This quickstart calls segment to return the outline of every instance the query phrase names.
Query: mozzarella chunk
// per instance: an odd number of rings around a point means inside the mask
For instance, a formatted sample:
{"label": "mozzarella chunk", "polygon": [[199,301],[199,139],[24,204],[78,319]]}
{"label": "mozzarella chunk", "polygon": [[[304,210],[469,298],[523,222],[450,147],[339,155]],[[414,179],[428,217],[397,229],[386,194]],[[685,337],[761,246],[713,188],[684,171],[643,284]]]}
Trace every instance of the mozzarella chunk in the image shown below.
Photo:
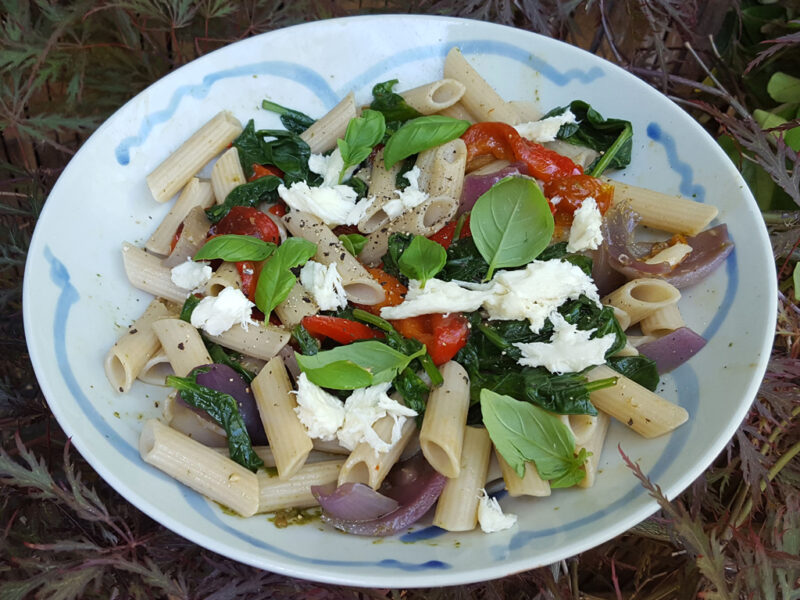
{"label": "mozzarella chunk", "polygon": [[301,373],[297,381],[297,388],[296,397],[298,405],[294,409],[301,423],[306,427],[309,437],[326,441],[330,441],[336,438],[336,434],[344,422],[345,416],[345,409],[343,403],[337,398],[310,381],[308,379],[305,373]]}
{"label": "mozzarella chunk", "polygon": [[569,237],[567,248],[567,252],[576,252],[591,249],[597,249],[603,241],[603,237],[601,229],[602,221],[602,216],[594,198],[585,198],[580,207],[575,211]]}
{"label": "mozzarella chunk", "polygon": [[405,212],[425,202],[428,198],[428,194],[420,190],[418,180],[421,174],[420,168],[416,165],[404,175],[409,184],[404,190],[394,190],[398,198],[388,201],[382,206],[382,210],[386,213],[390,220],[395,219]]}
{"label": "mozzarella chunk", "polygon": [[312,295],[321,310],[335,310],[339,308],[344,308],[347,304],[347,296],[342,284],[342,278],[337,269],[335,261],[327,266],[309,259],[300,271],[299,278],[301,283]]}
{"label": "mozzarella chunk", "polygon": [[486,490],[482,489],[480,493],[480,497],[478,507],[478,519],[481,529],[486,533],[491,533],[507,529],[513,526],[517,521],[517,515],[513,514],[504,514],[496,498],[489,497]]}
{"label": "mozzarella chunk", "polygon": [[514,127],[519,134],[523,137],[537,143],[542,143],[554,141],[562,125],[576,122],[576,118],[569,108],[563,114],[546,118],[536,121],[515,125]]}
{"label": "mozzarella chunk", "polygon": [[555,309],[566,301],[576,299],[582,294],[593,300],[599,305],[599,298],[596,287],[591,278],[578,267],[566,261],[558,260],[532,261],[523,269],[512,271],[499,271],[493,279],[494,291],[483,305],[492,320],[529,320],[533,331],[538,333],[547,318]]}
{"label": "mozzarella chunk", "polygon": [[309,187],[306,182],[295,182],[288,188],[282,184],[278,186],[278,193],[282,200],[294,210],[307,212],[316,216],[331,227],[343,224],[354,225],[363,217],[367,207],[371,204],[372,199],[366,199],[356,202],[357,194],[351,187],[344,185]]}
{"label": "mozzarella chunk", "polygon": [[[344,162],[340,150],[337,146],[329,155],[317,154],[311,154],[308,163],[309,170],[323,177],[322,187],[332,187],[339,184],[339,176],[344,166]],[[357,166],[350,166],[345,173],[341,181],[347,181],[352,175]]]}
{"label": "mozzarella chunk", "polygon": [[381,308],[381,317],[385,319],[398,319],[434,313],[469,312],[477,310],[485,302],[492,297],[492,291],[488,289],[473,290],[465,289],[454,281],[447,282],[436,279],[430,279],[425,284],[424,288],[420,287],[420,282],[414,279],[409,282],[408,292],[403,302],[397,306]]}
{"label": "mozzarella chunk", "polygon": [[171,269],[171,280],[177,286],[184,289],[193,291],[202,287],[208,282],[212,275],[212,270],[208,263],[204,262],[196,262],[187,257],[187,261],[176,266]]}
{"label": "mozzarella chunk", "polygon": [[226,287],[216,296],[207,296],[200,301],[193,311],[191,317],[191,325],[199,329],[203,329],[211,335],[219,335],[238,323],[246,330],[249,324],[257,324],[250,317],[252,307],[255,306],[238,288]]}
{"label": "mozzarella chunk", "polygon": [[595,329],[583,331],[578,329],[576,325],[570,324],[557,311],[549,316],[554,328],[554,332],[549,343],[536,342],[528,343],[517,343],[513,345],[522,351],[522,357],[517,361],[519,365],[535,367],[542,366],[552,373],[578,372],[588,367],[605,363],[605,354],[613,344],[616,338],[615,334],[611,333],[599,338],[589,339]]}
{"label": "mozzarella chunk", "polygon": [[[399,440],[404,422],[407,418],[416,416],[417,412],[401,404],[389,397],[386,393],[391,385],[390,381],[369,387],[354,390],[345,403],[345,416],[344,423],[337,435],[340,444],[351,451],[361,442],[366,442],[378,453],[386,452]],[[374,422],[387,415],[391,416],[394,421],[390,440],[387,442],[380,438],[373,428]]]}

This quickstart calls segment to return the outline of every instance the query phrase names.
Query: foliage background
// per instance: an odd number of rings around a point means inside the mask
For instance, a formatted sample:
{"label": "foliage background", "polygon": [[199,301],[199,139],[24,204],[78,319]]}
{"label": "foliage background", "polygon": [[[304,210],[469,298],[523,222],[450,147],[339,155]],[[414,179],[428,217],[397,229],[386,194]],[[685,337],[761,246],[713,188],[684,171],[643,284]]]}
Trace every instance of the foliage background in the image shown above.
{"label": "foliage background", "polygon": [[[794,269],[800,255],[800,170],[798,166],[800,87],[800,66],[800,5],[797,0],[471,0],[353,1],[108,0],[96,1],[0,0],[0,417],[0,599],[138,598],[205,599],[330,598],[607,598],[652,600],[674,598],[800,598],[800,422],[800,362],[800,311],[796,303]],[[779,279],[779,319],[771,365],[749,416],[716,462],[672,504],[643,479],[663,507],[658,515],[600,547],[555,565],[480,584],[432,590],[355,590],[300,581],[247,567],[199,548],[151,521],[112,491],[70,447],[37,386],[26,351],[21,316],[21,280],[27,247],[38,215],[58,175],[85,138],[120,105],[155,80],[192,59],[238,39],[304,21],[375,12],[445,14],[504,23],[562,39],[609,58],[654,85],[692,113],[722,143],[753,189],[771,233]]]}

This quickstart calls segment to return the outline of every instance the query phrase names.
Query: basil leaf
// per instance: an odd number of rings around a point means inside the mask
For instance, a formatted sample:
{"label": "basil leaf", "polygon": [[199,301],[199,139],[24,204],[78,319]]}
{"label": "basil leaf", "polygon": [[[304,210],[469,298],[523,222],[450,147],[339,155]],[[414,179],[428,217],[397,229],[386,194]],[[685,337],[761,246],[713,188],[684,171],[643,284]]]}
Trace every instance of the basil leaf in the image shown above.
{"label": "basil leaf", "polygon": [[206,260],[221,259],[229,262],[248,261],[262,261],[269,257],[274,251],[276,247],[274,243],[264,241],[255,237],[247,235],[226,234],[217,236],[207,241],[194,256],[194,260]]}
{"label": "basil leaf", "polygon": [[187,377],[167,376],[166,381],[168,385],[179,391],[183,400],[192,406],[204,410],[226,431],[230,456],[232,460],[251,470],[255,471],[265,463],[254,453],[251,441],[235,400],[231,395],[200,385],[196,383],[197,372]]}
{"label": "basil leaf", "polygon": [[476,201],[471,214],[470,227],[475,245],[489,266],[485,279],[490,280],[496,268],[521,266],[531,262],[549,245],[554,231],[554,220],[547,201],[535,181],[517,177],[507,177],[494,185]]}
{"label": "basil leaf", "polygon": [[277,199],[276,189],[283,182],[278,176],[268,175],[251,182],[239,185],[230,192],[223,203],[212,207],[206,210],[206,215],[212,223],[216,223],[226,216],[234,206],[254,207],[266,200]]}
{"label": "basil leaf", "polygon": [[373,147],[382,140],[385,132],[385,122],[383,113],[368,109],[363,111],[362,115],[350,120],[344,138],[337,141],[344,163],[339,179],[340,184],[345,172],[349,167],[357,165],[367,158],[371,152]]}
{"label": "basil leaf", "polygon": [[390,237],[388,243],[387,251],[382,258],[383,270],[387,273],[398,279],[404,285],[408,283],[407,279],[403,273],[399,266],[399,261],[402,255],[410,244],[413,238],[412,234],[394,233]]}
{"label": "basil leaf", "polygon": [[576,122],[562,125],[557,135],[558,138],[575,145],[587,147],[595,150],[601,154],[585,171],[589,174],[596,177],[609,168],[623,168],[629,164],[631,160],[633,130],[630,121],[619,119],[606,119],[589,104],[583,101],[575,100],[566,106],[554,108],[544,116],[549,117],[562,114],[569,108],[576,118]]}
{"label": "basil leaf", "polygon": [[651,391],[655,391],[659,383],[659,376],[655,362],[651,359],[642,355],[636,356],[615,356],[607,358],[607,364],[608,366]]}
{"label": "basil leaf", "polygon": [[295,354],[299,367],[307,376],[310,381],[322,387],[344,390],[365,387],[392,380],[401,371],[407,367],[411,360],[425,353],[424,347],[410,356],[396,350],[383,343],[376,341],[363,341],[341,346],[309,356]]}
{"label": "basil leaf", "polygon": [[489,390],[481,390],[480,403],[484,424],[497,450],[521,478],[525,475],[525,462],[534,462],[541,478],[551,482],[551,487],[567,487],[579,483],[585,476],[583,465],[588,455],[583,448],[577,458],[574,454],[575,441],[572,432],[557,417],[534,405],[516,400],[508,396],[497,394]]}
{"label": "basil leaf", "polygon": [[292,237],[284,241],[264,264],[256,286],[255,299],[256,305],[267,318],[274,308],[286,298],[296,283],[296,277],[289,269],[302,265],[316,253],[316,245],[301,238]]}
{"label": "basil leaf", "polygon": [[201,299],[194,295],[190,295],[185,300],[180,313],[179,318],[184,321],[190,323],[191,321],[191,315],[196,306],[200,303]]}
{"label": "basil leaf", "polygon": [[431,115],[417,118],[407,122],[394,133],[388,140],[384,148],[384,162],[387,170],[400,160],[417,153],[443,144],[461,136],[470,126],[470,122],[439,115]]}
{"label": "basil leaf", "polygon": [[402,273],[411,279],[421,280],[423,288],[425,282],[433,277],[442,270],[447,260],[447,253],[443,246],[420,235],[416,235],[399,258],[398,265]]}
{"label": "basil leaf", "polygon": [[338,237],[347,251],[354,256],[357,256],[364,248],[367,242],[367,238],[360,234],[352,233],[354,234],[343,234]]}
{"label": "basil leaf", "polygon": [[397,78],[388,81],[376,84],[372,89],[373,99],[370,108],[383,114],[387,122],[402,122],[422,116],[417,110],[408,105],[401,95],[393,92],[394,87],[398,82]]}
{"label": "basil leaf", "polygon": [[276,103],[266,100],[262,100],[262,109],[270,111],[278,114],[282,123],[286,129],[294,133],[299,134],[309,128],[316,120],[301,112],[284,107]]}

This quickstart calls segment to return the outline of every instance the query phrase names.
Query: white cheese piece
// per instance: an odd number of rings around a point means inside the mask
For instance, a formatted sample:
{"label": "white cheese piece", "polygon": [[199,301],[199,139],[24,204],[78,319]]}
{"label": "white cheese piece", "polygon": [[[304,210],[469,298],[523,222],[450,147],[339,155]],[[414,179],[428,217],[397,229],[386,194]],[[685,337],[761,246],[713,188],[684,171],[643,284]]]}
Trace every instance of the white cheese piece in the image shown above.
{"label": "white cheese piece", "polygon": [[295,182],[288,188],[282,184],[278,186],[278,193],[282,200],[294,210],[308,212],[316,216],[331,227],[344,224],[354,225],[362,218],[366,209],[373,199],[366,199],[356,202],[357,194],[351,187],[344,185],[309,187],[306,182]]}
{"label": "white cheese piece", "polygon": [[193,311],[191,317],[191,324],[198,329],[203,329],[211,335],[218,335],[229,329],[238,322],[246,331],[248,324],[257,324],[250,317],[253,305],[239,289],[231,287],[226,287],[216,296],[207,296],[200,301]]}
{"label": "white cheese piece", "polygon": [[573,221],[570,231],[569,239],[567,247],[567,252],[577,252],[590,249],[593,250],[598,248],[603,241],[601,226],[602,224],[602,216],[594,198],[589,197],[583,200],[581,206],[574,212]]}
{"label": "white cheese piece", "polygon": [[212,275],[212,268],[205,262],[196,262],[187,257],[187,261],[172,268],[171,271],[171,279],[174,284],[179,287],[188,290],[195,290],[200,288],[208,282]]}
{"label": "white cheese piece", "polygon": [[299,278],[301,283],[312,295],[321,310],[335,310],[339,308],[344,308],[347,304],[347,296],[342,284],[342,278],[337,269],[335,261],[327,266],[309,259],[300,271]]}
{"label": "white cheese piece", "polygon": [[478,519],[481,529],[486,533],[491,533],[504,530],[513,526],[517,521],[517,515],[513,514],[504,514],[496,498],[491,498],[483,488],[480,493],[480,497],[478,507]]}
{"label": "white cheese piece", "polygon": [[420,190],[418,180],[421,174],[420,168],[416,165],[404,175],[409,184],[404,190],[395,190],[395,194],[399,197],[396,199],[390,200],[382,206],[382,210],[386,213],[390,220],[394,220],[405,212],[425,202],[428,198],[428,194]]}
{"label": "white cheese piece", "polygon": [[558,132],[562,125],[576,122],[576,117],[568,108],[563,114],[531,122],[519,124],[514,126],[517,132],[523,137],[537,143],[551,142],[555,140]]}
{"label": "white cheese piece", "polygon": [[[308,163],[309,170],[323,177],[322,187],[332,187],[339,184],[339,176],[344,166],[344,162],[340,150],[337,146],[329,155],[317,154],[311,154]],[[357,166],[348,167],[341,181],[346,181],[351,177]]]}
{"label": "white cheese piece", "polygon": [[426,314],[460,312],[471,312],[477,310],[486,301],[492,297],[491,289],[468,290],[462,287],[455,281],[446,282],[438,279],[430,279],[425,284],[424,288],[420,287],[420,282],[414,279],[409,282],[408,292],[403,302],[395,307],[382,307],[380,316],[385,319],[399,319]]}
{"label": "white cheese piece", "polygon": [[513,345],[522,351],[522,357],[517,361],[519,365],[536,367],[543,366],[552,373],[578,372],[588,367],[605,363],[605,354],[615,341],[615,334],[611,333],[599,338],[589,339],[595,329],[583,331],[578,329],[576,325],[570,324],[558,312],[554,312],[549,316],[554,327],[554,332],[549,343],[536,342],[528,343],[517,343]]}
{"label": "white cheese piece", "polygon": [[556,260],[530,262],[525,269],[511,271],[499,271],[493,279],[494,291],[483,305],[492,320],[529,320],[533,331],[538,332],[549,315],[559,306],[568,300],[577,299],[582,293],[599,304],[599,297],[592,279],[578,267],[566,261]]}
{"label": "white cheese piece", "polygon": [[345,409],[343,403],[337,398],[324,390],[309,380],[305,373],[301,373],[297,381],[297,388],[296,397],[298,405],[294,409],[301,423],[306,427],[309,437],[326,441],[330,441],[336,438],[337,432],[345,421]]}
{"label": "white cheese piece", "polygon": [[[337,434],[340,444],[351,451],[361,442],[366,442],[378,453],[386,452],[399,440],[405,420],[409,417],[413,417],[417,415],[416,411],[404,406],[389,397],[386,393],[391,386],[390,381],[369,387],[354,390],[345,403],[345,415],[344,424]],[[380,438],[373,428],[375,421],[389,414],[394,420],[391,439],[387,442]]]}

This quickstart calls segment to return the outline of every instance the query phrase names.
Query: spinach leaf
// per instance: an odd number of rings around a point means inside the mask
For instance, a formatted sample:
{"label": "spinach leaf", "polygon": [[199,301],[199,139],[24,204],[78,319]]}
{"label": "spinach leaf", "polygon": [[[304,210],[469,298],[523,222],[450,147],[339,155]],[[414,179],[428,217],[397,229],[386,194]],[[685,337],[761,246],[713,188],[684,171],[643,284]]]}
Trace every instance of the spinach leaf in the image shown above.
{"label": "spinach leaf", "polygon": [[398,129],[387,141],[384,148],[384,162],[387,170],[400,160],[423,151],[443,144],[461,136],[470,126],[470,122],[439,115],[431,115],[419,117],[407,122]]}
{"label": "spinach leaf", "polygon": [[264,241],[255,237],[247,235],[226,234],[214,237],[206,242],[194,256],[194,260],[206,260],[221,259],[229,262],[248,261],[262,261],[269,257],[274,251],[276,247],[274,243]]}
{"label": "spinach leaf", "polygon": [[407,173],[414,168],[416,161],[416,156],[414,156],[404,159],[398,172],[395,178],[395,188],[398,190],[404,190],[411,184],[406,177]]}
{"label": "spinach leaf", "polygon": [[567,253],[567,242],[560,242],[549,246],[536,258],[541,261],[556,259],[564,260],[579,267],[584,273],[591,276],[593,262],[591,257],[580,254]]}
{"label": "spinach leaf", "polygon": [[360,178],[354,176],[347,180],[344,184],[353,189],[357,193],[356,201],[360,200],[366,197],[368,190],[368,185]]}
{"label": "spinach leaf", "polygon": [[550,482],[552,488],[567,487],[577,484],[585,477],[583,465],[588,457],[586,450],[582,448],[577,458],[574,454],[575,441],[572,432],[558,418],[535,406],[488,390],[482,390],[480,400],[484,424],[497,450],[521,478],[525,475],[525,462],[534,462],[541,478]]}
{"label": "spinach leaf", "polygon": [[392,122],[402,122],[422,116],[417,110],[409,106],[405,101],[402,96],[392,91],[394,87],[398,82],[397,78],[388,81],[376,84],[372,89],[373,99],[370,108],[383,114],[387,123]]}
{"label": "spinach leaf", "polygon": [[383,270],[387,273],[395,277],[405,285],[409,282],[399,265],[400,258],[411,243],[414,236],[410,234],[394,233],[389,238],[387,251],[382,258]]}
{"label": "spinach leaf", "polygon": [[409,356],[392,348],[381,342],[371,340],[353,343],[317,353],[309,357],[295,353],[300,370],[307,374],[308,379],[319,386],[334,389],[353,389],[370,386],[379,383],[390,381],[414,359],[425,353],[424,348]]}
{"label": "spinach leaf", "polygon": [[234,206],[255,207],[263,201],[278,199],[276,191],[282,180],[275,175],[268,175],[251,182],[239,185],[230,192],[223,203],[212,207],[205,211],[207,216],[212,223],[216,223],[226,216]]}
{"label": "spinach leaf", "polygon": [[447,261],[447,251],[438,243],[420,235],[416,235],[400,257],[398,261],[398,267],[403,274],[410,279],[415,279],[421,281],[421,287],[424,287],[425,282],[441,271]]}
{"label": "spinach leaf", "polygon": [[266,100],[262,100],[262,109],[277,113],[281,122],[286,129],[294,133],[299,134],[309,128],[316,120],[301,112],[284,107],[276,103]]}
{"label": "spinach leaf", "polygon": [[586,170],[588,174],[597,177],[608,168],[625,168],[631,160],[633,130],[630,121],[619,119],[606,119],[586,102],[576,100],[565,106],[556,108],[547,113],[545,117],[555,116],[562,114],[569,108],[576,118],[576,122],[562,125],[558,133],[557,137],[572,144],[592,148],[601,154]]}
{"label": "spinach leaf", "polygon": [[244,378],[246,382],[250,383],[255,378],[255,374],[249,370],[243,367],[239,361],[240,355],[227,351],[221,346],[215,343],[210,343],[204,339],[208,351],[214,363],[224,364],[232,368]]}
{"label": "spinach leaf", "polygon": [[272,256],[265,262],[257,283],[255,297],[256,305],[267,318],[274,308],[286,298],[296,283],[296,277],[289,269],[302,265],[316,253],[316,245],[302,238],[290,237],[279,246]]}
{"label": "spinach leaf", "polygon": [[651,391],[655,391],[659,383],[659,377],[655,362],[651,359],[642,355],[636,356],[613,356],[607,358],[607,365],[613,369],[631,379]]}
{"label": "spinach leaf", "polygon": [[438,278],[447,281],[455,280],[475,282],[479,282],[483,280],[488,272],[489,266],[478,250],[472,237],[466,237],[453,241],[447,251],[447,261],[443,270],[439,273]]}
{"label": "spinach leaf", "polygon": [[[558,312],[571,324],[575,325],[581,330],[597,329],[590,338],[595,339],[613,333],[616,337],[615,341],[606,353],[606,358],[614,355],[626,345],[627,337],[616,319],[612,308],[608,306],[598,307],[594,301],[582,295],[579,299],[567,301],[559,307]],[[540,333],[545,333],[545,327],[549,327],[552,333],[552,326],[548,320]],[[548,339],[551,333],[547,333]]]}
{"label": "spinach leaf", "polygon": [[410,367],[406,367],[393,381],[394,388],[401,394],[406,406],[416,411],[417,415],[416,419],[418,428],[422,426],[425,411],[430,390],[428,386]]}
{"label": "spinach leaf", "polygon": [[316,338],[313,337],[302,324],[298,324],[292,331],[292,337],[295,341],[300,349],[301,353],[308,356],[313,355],[318,353],[320,349],[320,345]]}
{"label": "spinach leaf", "polygon": [[357,256],[364,248],[367,242],[367,238],[360,234],[355,233],[351,234],[341,234],[338,238],[347,251],[354,256]]}
{"label": "spinach leaf", "polygon": [[383,113],[368,109],[359,117],[351,119],[347,127],[344,139],[336,140],[344,162],[339,178],[339,183],[341,183],[348,168],[359,164],[367,158],[371,152],[373,147],[383,139],[386,127]]}
{"label": "spinach leaf", "polygon": [[200,303],[201,299],[194,295],[190,295],[185,300],[180,313],[179,318],[184,321],[190,323],[191,321],[191,315],[196,306]]}
{"label": "spinach leaf", "polygon": [[166,381],[168,385],[179,391],[183,400],[192,406],[204,410],[226,431],[229,450],[231,459],[254,472],[264,464],[254,451],[248,434],[235,399],[228,394],[200,385],[196,383],[197,369],[188,377],[167,376]]}
{"label": "spinach leaf", "polygon": [[514,177],[508,177],[495,184],[477,200],[471,213],[470,226],[474,242],[480,253],[490,266],[484,280],[490,280],[496,268],[521,266],[530,262],[540,254],[550,243],[554,230],[554,220],[547,201],[538,186],[533,180]]}
{"label": "spinach leaf", "polygon": [[[284,172],[284,182],[288,185],[294,182],[307,180],[309,176],[308,161],[311,153],[308,144],[292,131],[278,130],[255,130],[253,120],[250,120],[242,132],[233,142],[239,153],[240,161],[246,176],[250,177],[253,173],[253,164],[260,164],[274,165]],[[265,138],[274,138],[269,140]]]}

